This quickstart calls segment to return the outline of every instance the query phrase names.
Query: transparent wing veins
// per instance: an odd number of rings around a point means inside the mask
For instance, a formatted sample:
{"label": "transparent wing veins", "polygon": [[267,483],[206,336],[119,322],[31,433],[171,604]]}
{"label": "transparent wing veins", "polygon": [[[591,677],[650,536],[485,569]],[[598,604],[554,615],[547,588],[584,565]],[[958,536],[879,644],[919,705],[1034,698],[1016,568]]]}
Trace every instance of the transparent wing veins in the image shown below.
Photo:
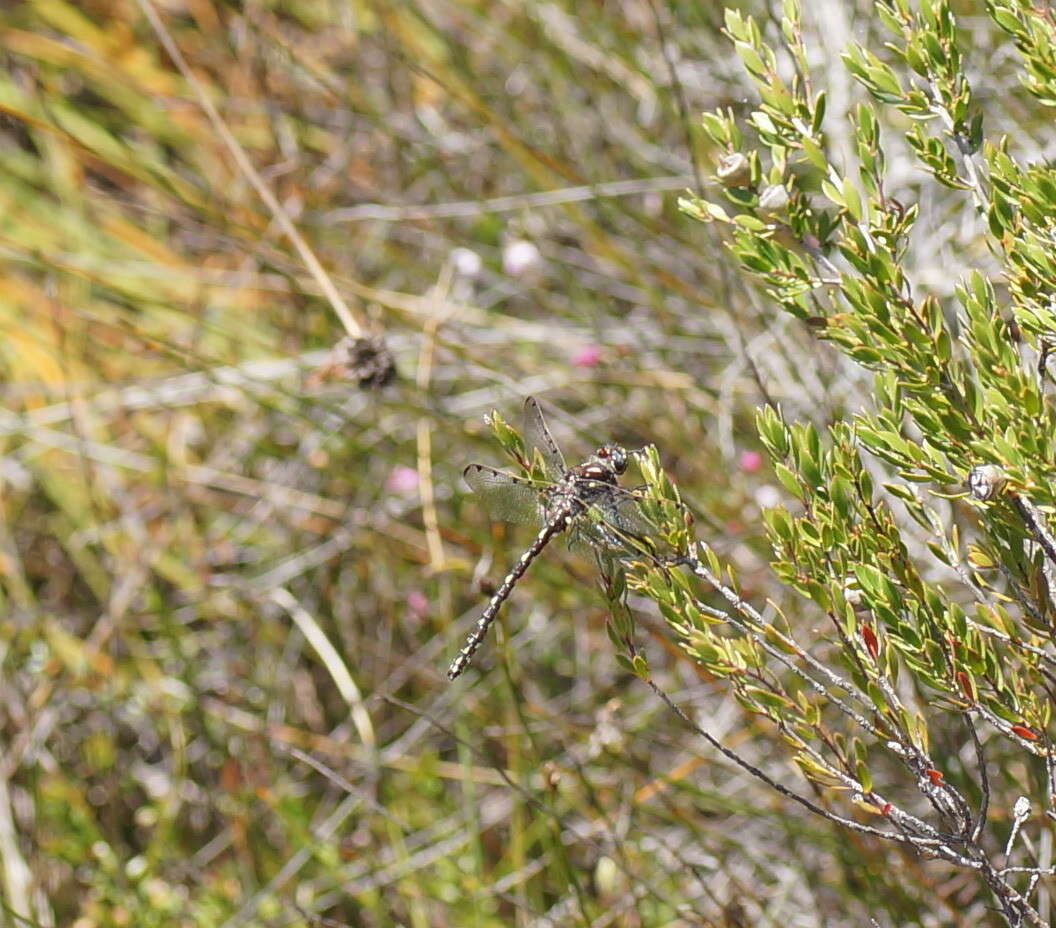
{"label": "transparent wing veins", "polygon": [[563,455],[547,426],[538,402],[535,397],[528,397],[525,402],[524,411],[524,442],[530,459],[535,449],[539,451],[549,477],[556,482],[565,473],[567,466]]}
{"label": "transparent wing veins", "polygon": [[536,483],[483,464],[470,464],[463,472],[464,479],[492,517],[504,521],[526,524],[539,525],[541,518],[539,504],[541,489]]}
{"label": "transparent wing veins", "polygon": [[573,528],[573,543],[577,546],[590,546],[618,557],[622,554],[652,557],[659,553],[665,553],[666,547],[658,538],[658,526],[651,522],[640,509],[641,495],[633,490],[598,481],[582,481],[580,499],[587,508]]}

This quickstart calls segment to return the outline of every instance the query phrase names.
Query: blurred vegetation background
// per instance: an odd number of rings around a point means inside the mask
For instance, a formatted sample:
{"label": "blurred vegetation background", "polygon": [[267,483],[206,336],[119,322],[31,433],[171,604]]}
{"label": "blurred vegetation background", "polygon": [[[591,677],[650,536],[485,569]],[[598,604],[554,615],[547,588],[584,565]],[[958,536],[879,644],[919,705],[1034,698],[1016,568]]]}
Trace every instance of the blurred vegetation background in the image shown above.
{"label": "blurred vegetation background", "polygon": [[[782,500],[751,423],[761,402],[780,403],[787,419],[828,423],[858,406],[871,379],[764,302],[733,273],[716,231],[678,214],[677,193],[711,184],[715,158],[697,127],[701,110],[747,105],[747,83],[722,31],[722,5],[674,0],[354,2],[343,0],[26,0],[0,7],[4,67],[0,77],[0,602],[0,831],[4,924],[100,926],[671,926],[970,925],[991,919],[969,878],[834,829],[766,791],[690,735],[644,685],[616,667],[590,562],[554,549],[534,566],[467,676],[451,686],[443,674],[483,604],[482,581],[497,582],[532,534],[491,523],[460,481],[469,460],[502,464],[481,417],[494,407],[515,422],[524,396],[539,395],[561,443],[575,455],[607,440],[655,445],[697,516],[697,533],[740,568],[743,587],[796,617],[798,606],[769,576],[759,510]],[[897,147],[889,153],[891,194],[923,210],[907,267],[923,291],[948,299],[960,267],[988,261],[970,203],[935,186]],[[658,682],[709,731],[794,788],[808,789],[793,767],[770,752],[772,735],[673,647],[658,617],[642,609],[637,630]],[[1052,124],[1019,90],[1012,52],[970,3],[958,19],[972,37],[976,97],[993,101],[987,126],[1041,156]],[[827,120],[837,159],[856,94],[837,56],[852,35],[882,53],[881,30],[865,0],[828,0],[806,6],[807,49],[830,98]],[[349,330],[254,182],[254,170],[321,263],[357,326],[382,335],[399,373],[390,386],[358,385],[333,350]],[[778,11],[756,2],[741,5],[772,27]]]}

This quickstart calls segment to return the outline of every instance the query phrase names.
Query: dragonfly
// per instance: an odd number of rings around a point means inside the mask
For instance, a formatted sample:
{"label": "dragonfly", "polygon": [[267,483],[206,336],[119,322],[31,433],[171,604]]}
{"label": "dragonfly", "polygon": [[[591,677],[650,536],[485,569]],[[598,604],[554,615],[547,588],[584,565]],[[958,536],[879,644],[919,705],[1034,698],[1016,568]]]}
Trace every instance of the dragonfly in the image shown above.
{"label": "dragonfly", "polygon": [[601,560],[642,549],[640,541],[652,528],[638,510],[638,496],[618,483],[632,457],[643,449],[630,451],[617,444],[602,444],[583,463],[568,466],[546,423],[537,399],[530,397],[525,402],[523,435],[528,458],[525,469],[530,472],[537,451],[546,475],[545,481],[521,477],[487,465],[474,463],[465,468],[462,476],[492,516],[507,521],[541,524],[537,535],[492,595],[462,648],[449,667],[448,677],[451,681],[462,675],[485,638],[498,613],[532,563],[555,537],[568,532],[571,544],[591,547]]}

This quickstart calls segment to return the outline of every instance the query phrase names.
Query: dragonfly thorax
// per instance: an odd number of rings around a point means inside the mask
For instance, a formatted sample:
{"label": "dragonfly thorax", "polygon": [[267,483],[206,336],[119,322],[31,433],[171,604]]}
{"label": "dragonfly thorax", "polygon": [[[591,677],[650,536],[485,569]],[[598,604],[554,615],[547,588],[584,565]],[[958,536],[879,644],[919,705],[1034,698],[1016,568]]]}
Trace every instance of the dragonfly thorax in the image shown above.
{"label": "dragonfly thorax", "polygon": [[622,446],[613,444],[606,444],[597,449],[585,463],[570,470],[577,471],[580,477],[614,483],[616,478],[626,471],[628,464],[628,453]]}

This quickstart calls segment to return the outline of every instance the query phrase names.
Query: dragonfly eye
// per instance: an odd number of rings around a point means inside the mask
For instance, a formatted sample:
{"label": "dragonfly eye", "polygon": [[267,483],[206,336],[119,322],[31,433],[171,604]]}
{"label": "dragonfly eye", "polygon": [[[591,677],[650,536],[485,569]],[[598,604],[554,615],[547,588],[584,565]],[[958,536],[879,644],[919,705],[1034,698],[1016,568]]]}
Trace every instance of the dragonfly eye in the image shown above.
{"label": "dragonfly eye", "polygon": [[601,461],[610,462],[613,471],[617,474],[623,474],[627,466],[627,453],[622,447],[614,445],[608,445],[600,447],[595,453],[595,456]]}

